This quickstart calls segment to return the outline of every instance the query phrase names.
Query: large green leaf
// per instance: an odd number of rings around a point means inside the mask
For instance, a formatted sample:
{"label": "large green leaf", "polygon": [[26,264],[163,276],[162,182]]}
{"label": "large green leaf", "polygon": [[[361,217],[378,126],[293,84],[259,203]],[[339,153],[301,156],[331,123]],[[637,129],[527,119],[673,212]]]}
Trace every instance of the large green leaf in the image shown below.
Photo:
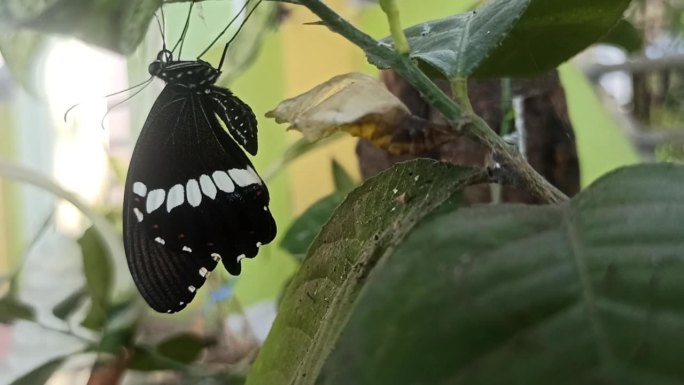
{"label": "large green leaf", "polygon": [[74,36],[89,43],[101,46],[124,54],[131,53],[144,37],[151,19],[158,8],[162,4],[162,0],[101,0],[97,1],[87,0],[4,0],[0,10],[0,21],[4,28],[19,29],[30,29]]}
{"label": "large green leaf", "polygon": [[[546,71],[556,67],[605,35],[618,23],[630,0],[490,0],[474,11],[424,23],[409,28],[405,31],[411,48],[411,57],[416,58],[450,78],[471,76],[524,76]],[[387,66],[379,58],[370,57],[371,61],[381,66]],[[392,40],[383,40],[386,44]]]}
{"label": "large green leaf", "polygon": [[[317,384],[372,385],[407,384],[529,385],[546,384],[684,384],[684,233],[684,166],[649,165],[623,169],[603,178],[566,204],[555,206],[500,205],[444,210],[423,220],[389,258],[371,274],[350,318],[321,372],[309,371],[307,376],[318,378]],[[309,306],[303,300],[297,311],[308,315]],[[291,330],[296,330],[297,323],[290,323]]]}
{"label": "large green leaf", "polygon": [[280,305],[280,311],[269,336],[248,377],[247,384],[291,384],[316,371],[331,348],[355,298],[374,266],[401,241],[418,220],[446,201],[458,204],[463,187],[483,179],[482,171],[422,159],[401,164],[367,181],[360,187],[350,193],[318,235],[298,273],[292,280]]}

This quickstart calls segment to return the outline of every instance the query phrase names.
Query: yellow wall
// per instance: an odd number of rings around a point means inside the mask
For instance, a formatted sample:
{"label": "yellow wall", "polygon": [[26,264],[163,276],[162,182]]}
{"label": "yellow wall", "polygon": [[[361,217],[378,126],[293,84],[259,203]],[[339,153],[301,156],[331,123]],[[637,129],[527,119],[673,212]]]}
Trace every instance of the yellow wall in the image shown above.
{"label": "yellow wall", "polygon": [[[364,59],[362,52],[342,37],[330,31],[324,26],[303,24],[318,21],[317,17],[301,6],[287,6],[291,12],[287,21],[281,28],[279,32],[283,49],[283,69],[285,98],[290,98],[306,91],[336,75],[357,70],[359,61]],[[359,172],[354,150],[356,140],[350,137],[341,139],[313,151],[293,163],[288,170],[291,182],[291,195],[293,215],[298,215],[316,201],[332,191],[333,185],[330,169],[331,159],[335,159],[343,165],[347,171],[358,178]],[[347,6],[348,0],[334,0],[325,3],[340,12],[342,16],[353,21],[354,12]],[[292,143],[302,135],[298,133],[290,132],[287,139]]]}

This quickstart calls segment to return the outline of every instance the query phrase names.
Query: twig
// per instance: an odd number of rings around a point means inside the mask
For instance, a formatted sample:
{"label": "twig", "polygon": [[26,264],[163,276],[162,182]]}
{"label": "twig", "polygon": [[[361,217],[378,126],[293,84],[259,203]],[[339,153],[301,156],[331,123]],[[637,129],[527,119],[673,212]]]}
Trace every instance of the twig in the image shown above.
{"label": "twig", "polygon": [[475,115],[465,125],[461,120],[463,113],[462,108],[457,105],[417,67],[407,55],[402,55],[391,49],[388,45],[382,44],[353,26],[319,0],[292,0],[288,2],[303,5],[323,20],[326,25],[333,31],[341,35],[364,50],[367,54],[380,58],[417,89],[428,103],[441,112],[454,128],[464,135],[490,149],[493,154],[497,155],[516,173],[521,185],[540,200],[549,203],[560,203],[568,200],[567,196],[547,181],[532,168],[520,155],[517,151],[506,144],[488,125],[483,119]]}
{"label": "twig", "polygon": [[610,65],[598,64],[588,65],[582,69],[590,79],[595,80],[602,75],[613,72],[624,71],[632,73],[637,73],[662,70],[679,69],[684,68],[684,54],[678,54],[661,58],[653,59],[642,57],[638,58],[634,58],[624,63]]}
{"label": "twig", "polygon": [[394,0],[380,0],[379,2],[382,9],[387,16],[391,34],[396,52],[402,55],[408,55],[410,51],[408,42],[401,26],[399,14],[399,9]]}

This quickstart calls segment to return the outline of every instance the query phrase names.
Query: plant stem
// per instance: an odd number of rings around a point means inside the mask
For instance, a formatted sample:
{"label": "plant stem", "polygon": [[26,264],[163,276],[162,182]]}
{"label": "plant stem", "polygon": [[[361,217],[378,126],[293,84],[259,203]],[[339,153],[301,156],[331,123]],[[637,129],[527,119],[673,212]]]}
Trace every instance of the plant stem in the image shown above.
{"label": "plant stem", "polygon": [[328,27],[364,50],[367,55],[379,58],[416,88],[427,102],[441,112],[450,123],[456,132],[464,135],[490,149],[501,161],[504,166],[517,174],[515,179],[525,188],[542,202],[551,203],[558,203],[567,201],[568,197],[538,174],[520,155],[515,149],[509,146],[477,115],[466,113],[457,105],[417,67],[407,55],[402,55],[391,49],[389,45],[377,41],[353,26],[319,0],[291,0],[291,2],[303,5],[323,20]]}
{"label": "plant stem", "polygon": [[77,334],[69,327],[62,329],[45,324],[35,321],[31,321],[36,325],[42,329],[46,331],[57,333],[77,339],[85,343],[92,344],[97,343],[95,339]]}
{"label": "plant stem", "polygon": [[395,0],[380,0],[379,2],[382,9],[387,16],[391,34],[396,52],[401,55],[408,55],[410,51],[408,42],[401,26],[399,14],[399,9],[396,4]]}
{"label": "plant stem", "polygon": [[455,78],[450,81],[451,88],[452,92],[452,97],[454,101],[462,107],[467,114],[475,114],[471,104],[468,92],[468,87],[467,78]]}

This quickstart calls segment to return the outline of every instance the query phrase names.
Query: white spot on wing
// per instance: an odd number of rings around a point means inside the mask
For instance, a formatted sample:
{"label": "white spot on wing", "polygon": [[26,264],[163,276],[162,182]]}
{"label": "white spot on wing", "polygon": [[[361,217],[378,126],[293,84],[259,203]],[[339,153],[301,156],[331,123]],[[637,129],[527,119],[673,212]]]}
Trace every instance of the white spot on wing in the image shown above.
{"label": "white spot on wing", "polygon": [[248,165],[247,170],[254,178],[257,182],[258,184],[262,184],[262,180],[261,179],[256,172],[250,165],[249,167]]}
{"label": "white spot on wing", "polygon": [[261,242],[256,242],[256,247],[258,248],[263,244]]}
{"label": "white spot on wing", "polygon": [[164,245],[165,244],[165,240],[160,237],[156,237],[158,238],[155,238],[155,241],[160,244]]}
{"label": "white spot on wing", "polygon": [[182,184],[177,184],[172,187],[168,192],[166,208],[168,213],[174,208],[183,204],[184,200],[184,188]]}
{"label": "white spot on wing", "polygon": [[200,205],[202,198],[202,196],[198,182],[194,179],[191,179],[187,182],[186,187],[187,201],[191,206],[196,207]]}
{"label": "white spot on wing", "polygon": [[217,262],[221,259],[221,256],[217,253],[212,253],[211,256],[214,261]]}
{"label": "white spot on wing", "polygon": [[202,175],[199,179],[199,184],[200,182],[201,189],[204,194],[212,199],[215,199],[217,192],[216,185],[215,187],[214,183],[211,178],[207,175]]}
{"label": "white spot on wing", "polygon": [[157,209],[164,203],[165,195],[165,191],[162,189],[157,189],[149,192],[147,196],[146,205],[146,209],[147,213],[150,213]]}
{"label": "white spot on wing", "polygon": [[145,184],[141,182],[135,182],[133,185],[132,189],[135,194],[141,196],[141,197],[145,197],[147,193],[147,188]]}
{"label": "white spot on wing", "polygon": [[136,215],[138,222],[142,222],[144,217],[143,218],[143,214],[138,208],[134,208],[133,210],[135,215]]}
{"label": "white spot on wing", "polygon": [[247,257],[246,256],[245,254],[240,254],[242,255],[238,255],[237,258],[237,262],[239,262],[243,259]]}
{"label": "white spot on wing", "polygon": [[202,267],[199,270],[199,275],[203,277],[207,277],[205,276],[207,275],[208,271],[206,268]]}
{"label": "white spot on wing", "polygon": [[252,184],[259,183],[259,179],[254,177],[248,170],[242,169],[230,169],[228,172],[231,178],[238,186],[243,187],[247,186]]}
{"label": "white spot on wing", "polygon": [[191,253],[192,251],[192,249],[191,248],[187,246],[183,246],[182,251],[187,251],[185,252]]}
{"label": "white spot on wing", "polygon": [[211,175],[217,187],[221,190],[225,192],[230,193],[234,191],[235,187],[233,182],[225,171],[216,171]]}
{"label": "white spot on wing", "polygon": [[188,287],[189,292],[193,293],[197,290],[196,289],[195,287],[191,285],[191,286]]}

